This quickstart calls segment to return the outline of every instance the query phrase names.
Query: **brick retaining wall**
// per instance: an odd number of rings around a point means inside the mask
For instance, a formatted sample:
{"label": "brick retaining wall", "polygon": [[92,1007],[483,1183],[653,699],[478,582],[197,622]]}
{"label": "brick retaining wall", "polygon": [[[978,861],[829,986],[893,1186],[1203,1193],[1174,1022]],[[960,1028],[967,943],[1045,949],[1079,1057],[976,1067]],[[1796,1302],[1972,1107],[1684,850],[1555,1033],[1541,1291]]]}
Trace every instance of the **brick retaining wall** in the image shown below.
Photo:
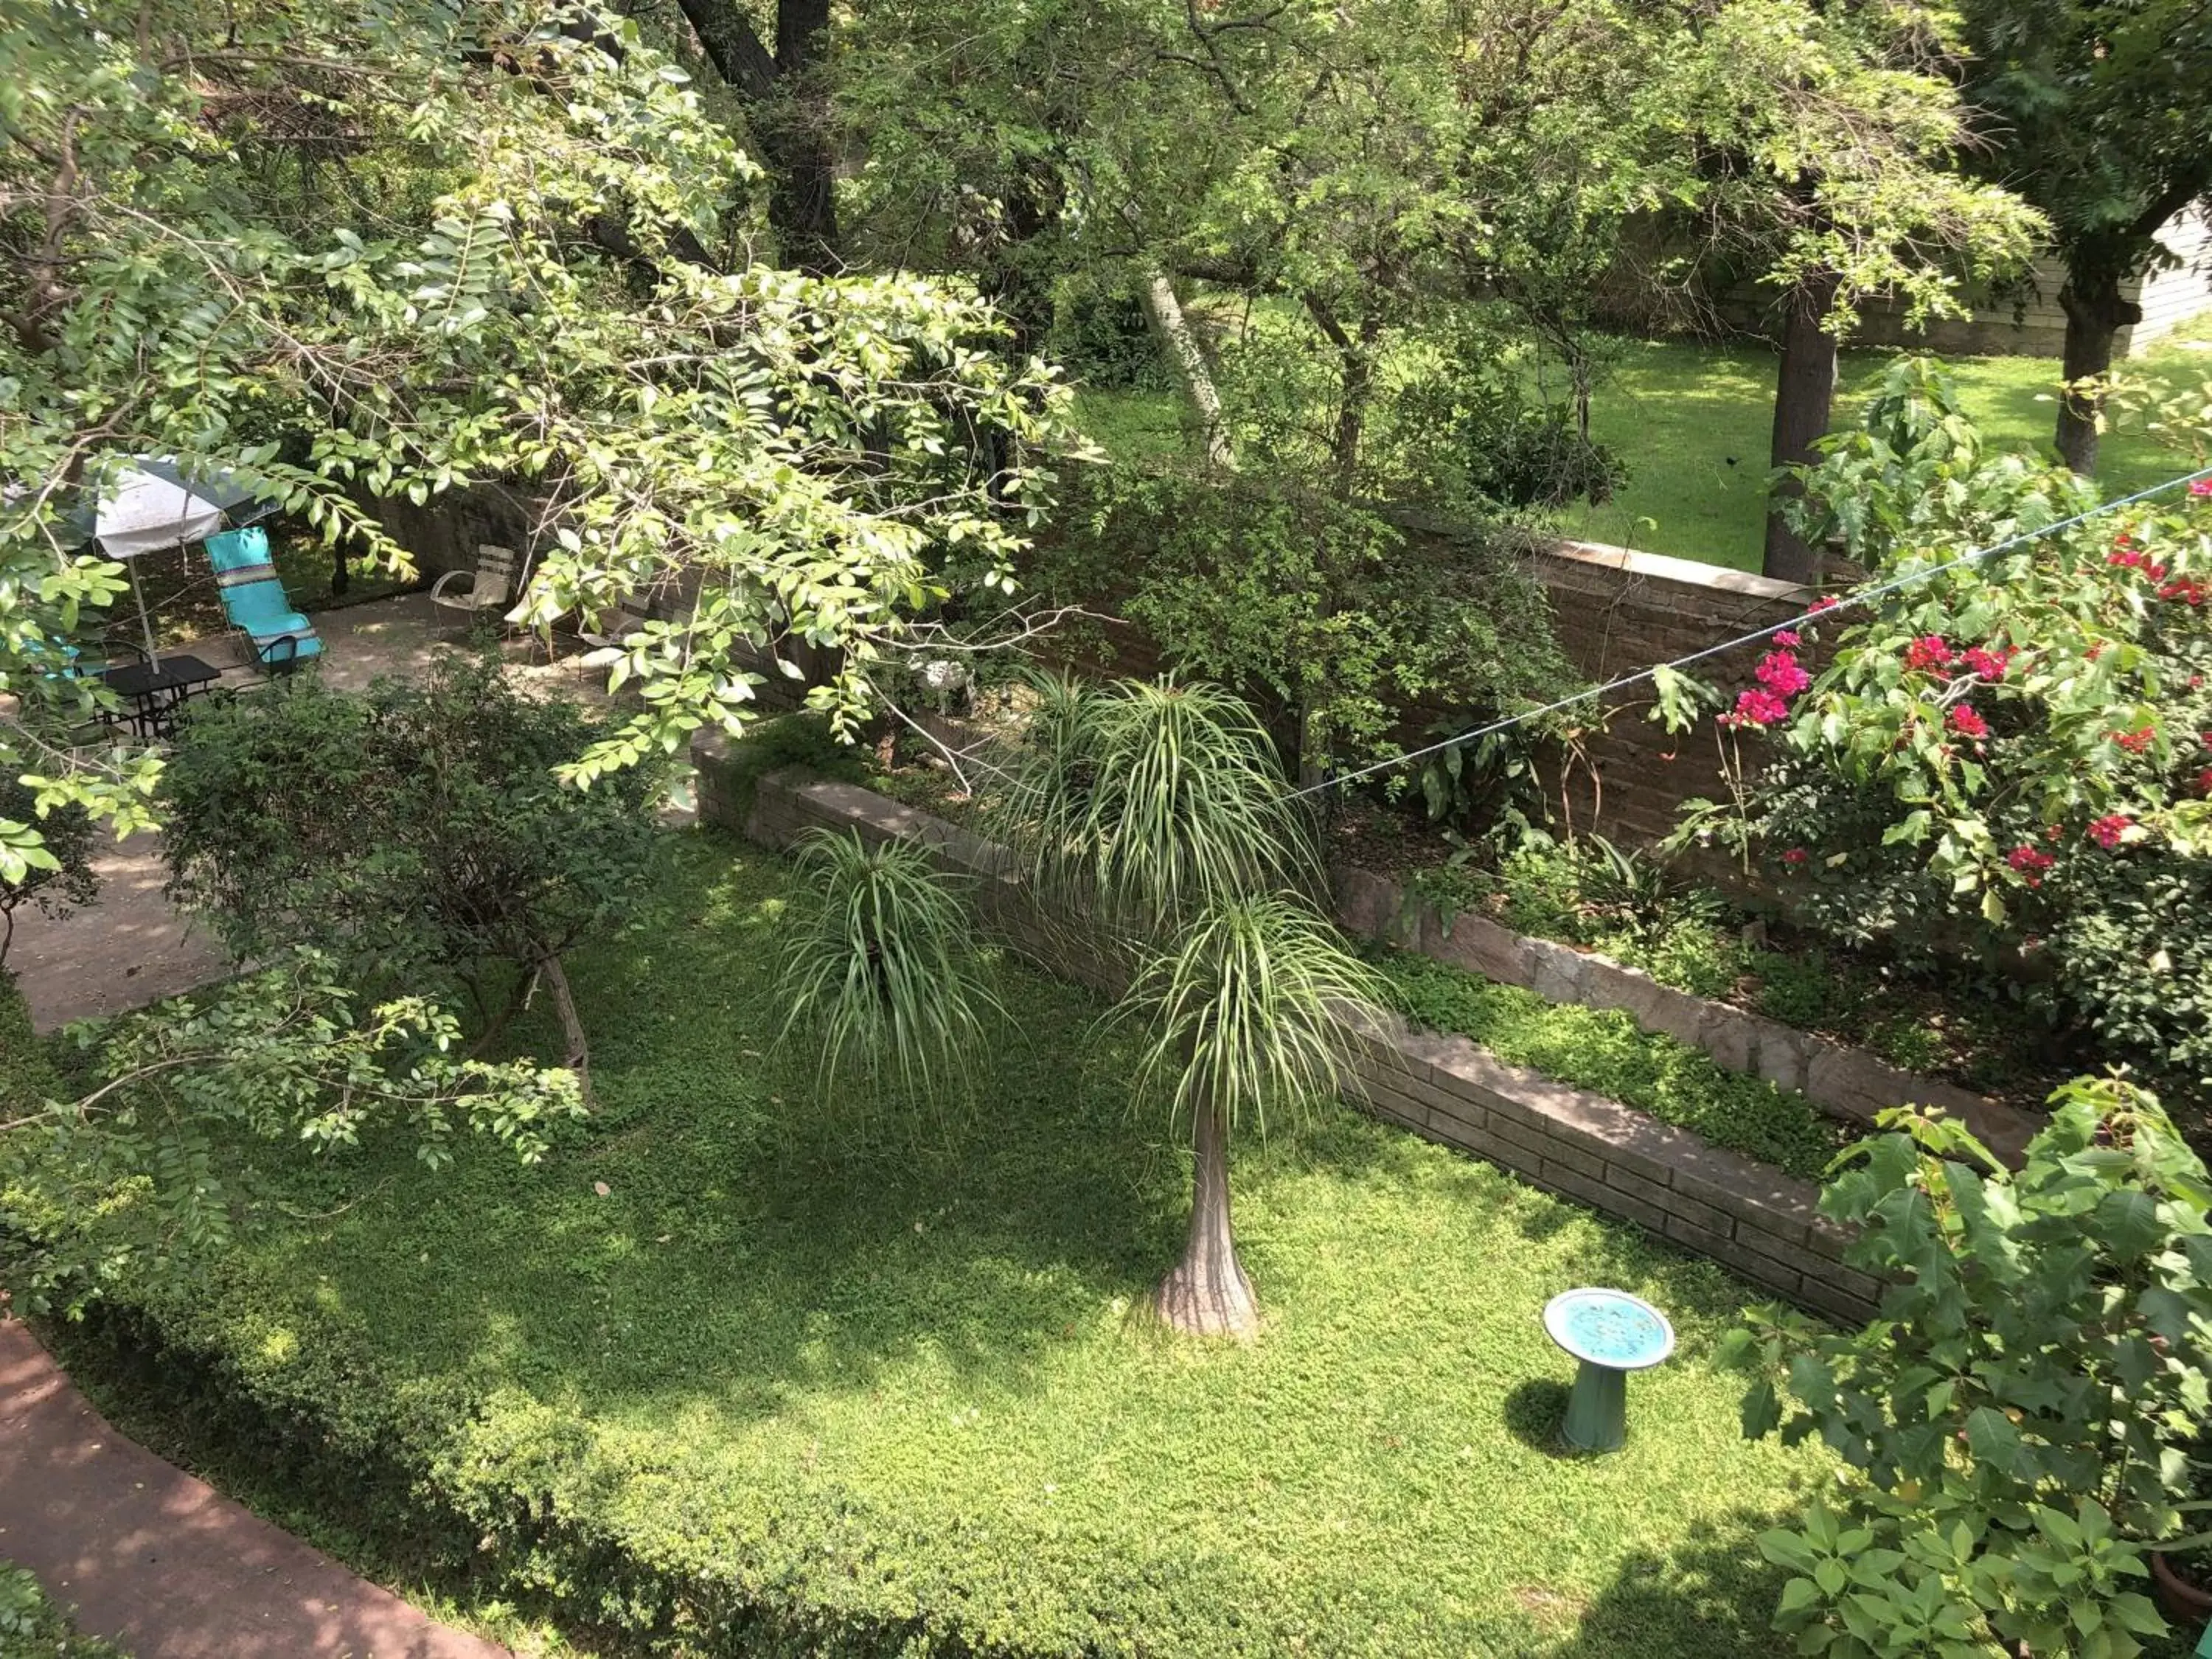
{"label": "brick retaining wall", "polygon": [[1341,867],[1334,875],[1338,921],[1348,931],[1413,951],[1497,981],[1526,988],[1553,1002],[1626,1012],[1643,1030],[1700,1049],[1721,1065],[1804,1094],[1828,1114],[1869,1127],[1881,1109],[1910,1104],[1938,1107],[1962,1121],[1996,1154],[2016,1164],[2037,1125],[2032,1115],[2002,1102],[1894,1067],[1873,1054],[1806,1032],[1725,1003],[1680,991],[1602,955],[1516,933],[1482,916],[1462,913],[1447,930],[1435,905],[1408,900],[1400,885],[1370,872]]}
{"label": "brick retaining wall", "polygon": [[[1712,1259],[1765,1291],[1850,1323],[1872,1317],[1879,1282],[1842,1261],[1847,1235],[1818,1216],[1813,1187],[1620,1104],[1504,1064],[1466,1038],[1414,1031],[1396,1022],[1367,1032],[1362,1090],[1376,1115],[1448,1146],[1482,1157],[1533,1182]],[[757,780],[749,805],[738,800],[727,775],[722,740],[707,737],[695,745],[702,817],[781,848],[815,828],[855,830],[871,842],[908,837],[931,844],[948,867],[974,880],[984,921],[1014,948],[1054,969],[1104,989],[1097,960],[1060,948],[1026,901],[1000,848],[944,820],[860,787],[786,771]]]}

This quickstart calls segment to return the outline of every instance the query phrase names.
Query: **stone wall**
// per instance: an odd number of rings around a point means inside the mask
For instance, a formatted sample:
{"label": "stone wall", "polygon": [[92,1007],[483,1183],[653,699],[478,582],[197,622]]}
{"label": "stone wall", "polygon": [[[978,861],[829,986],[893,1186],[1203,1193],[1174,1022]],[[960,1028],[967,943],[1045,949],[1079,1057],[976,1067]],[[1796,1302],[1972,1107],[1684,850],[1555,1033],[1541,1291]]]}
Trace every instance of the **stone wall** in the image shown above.
{"label": "stone wall", "polygon": [[[1811,1186],[1620,1104],[1505,1065],[1463,1038],[1415,1032],[1395,1023],[1361,1033],[1368,1053],[1361,1083],[1366,1105],[1382,1118],[1469,1153],[1716,1261],[1767,1291],[1848,1322],[1872,1317],[1880,1284],[1842,1260],[1849,1236],[1819,1217]],[[945,821],[860,787],[784,771],[757,779],[745,799],[730,775],[726,746],[710,738],[696,745],[702,817],[772,847],[784,847],[816,828],[855,831],[870,842],[909,837],[931,845],[948,868],[975,881],[984,921],[1014,948],[1054,969],[1108,991],[1096,959],[1067,949],[1039,923],[998,848]]]}

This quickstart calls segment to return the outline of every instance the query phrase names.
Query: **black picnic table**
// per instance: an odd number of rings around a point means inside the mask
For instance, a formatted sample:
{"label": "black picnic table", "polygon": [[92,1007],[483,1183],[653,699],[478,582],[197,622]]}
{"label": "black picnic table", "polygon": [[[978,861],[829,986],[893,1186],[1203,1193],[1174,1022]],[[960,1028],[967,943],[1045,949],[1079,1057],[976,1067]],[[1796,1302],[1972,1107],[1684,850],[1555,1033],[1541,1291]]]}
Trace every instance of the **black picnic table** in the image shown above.
{"label": "black picnic table", "polygon": [[221,678],[222,670],[193,655],[182,654],[147,662],[136,662],[103,671],[100,678],[115,693],[132,706],[127,717],[138,734],[149,739],[169,736],[177,710],[185,700]]}

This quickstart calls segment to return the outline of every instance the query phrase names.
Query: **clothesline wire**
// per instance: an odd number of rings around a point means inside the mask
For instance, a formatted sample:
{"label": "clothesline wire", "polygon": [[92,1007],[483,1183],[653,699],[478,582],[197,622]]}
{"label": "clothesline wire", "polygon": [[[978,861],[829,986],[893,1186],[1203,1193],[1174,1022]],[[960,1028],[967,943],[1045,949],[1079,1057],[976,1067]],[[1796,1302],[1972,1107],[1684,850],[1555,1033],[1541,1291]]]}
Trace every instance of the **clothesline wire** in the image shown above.
{"label": "clothesline wire", "polygon": [[2212,466],[2177,477],[1936,565],[1837,597],[1814,611],[1794,617],[1673,659],[1643,669],[1443,739],[1297,790],[1287,799],[1295,800],[1362,780],[1657,678],[1663,672],[1679,672],[1699,662],[1794,629],[1808,620],[1871,602],[1887,594],[2077,526],[2201,479],[2212,478]]}

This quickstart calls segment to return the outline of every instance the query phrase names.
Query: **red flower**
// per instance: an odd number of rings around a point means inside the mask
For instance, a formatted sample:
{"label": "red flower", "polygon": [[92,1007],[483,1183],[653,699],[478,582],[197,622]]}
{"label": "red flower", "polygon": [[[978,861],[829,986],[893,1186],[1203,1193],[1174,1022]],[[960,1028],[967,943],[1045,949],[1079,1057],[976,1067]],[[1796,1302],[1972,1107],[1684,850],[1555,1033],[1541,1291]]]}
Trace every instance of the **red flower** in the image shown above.
{"label": "red flower", "polygon": [[1907,648],[1905,659],[1907,669],[1918,670],[1942,669],[1948,666],[1954,659],[1952,652],[1947,642],[1939,635],[1928,635],[1912,641]]}
{"label": "red flower", "polygon": [[1772,642],[1776,647],[1786,649],[1795,649],[1802,644],[1801,635],[1794,630],[1785,629],[1772,635]]}
{"label": "red flower", "polygon": [[2062,838],[2063,832],[2063,826],[2057,824],[2046,825],[2044,833],[2045,840],[2055,843]]}
{"label": "red flower", "polygon": [[2106,557],[2108,565],[2124,568],[2140,568],[2144,562],[2144,555],[2123,538]]}
{"label": "red flower", "polygon": [[1984,718],[1968,704],[1961,703],[1954,707],[1948,714],[1948,725],[1952,731],[1963,737],[1978,739],[1989,736],[1990,728]]}
{"label": "red flower", "polygon": [[2133,754],[2142,754],[2148,750],[2155,738],[2155,727],[2147,724],[2142,727],[2130,732],[2112,734],[2115,742],[2122,750]]}
{"label": "red flower", "polygon": [[2102,848],[2110,850],[2118,846],[2127,830],[2132,827],[2133,820],[2123,814],[2111,814],[2096,820],[2088,826],[2087,835]]}
{"label": "red flower", "polygon": [[2188,492],[2191,495],[2199,497],[2212,496],[2212,477],[2198,477],[2191,481],[2188,487]]}
{"label": "red flower", "polygon": [[1771,691],[1780,696],[1786,696],[1802,690],[1811,684],[1810,677],[1789,650],[1777,650],[1763,657],[1755,672],[1755,678]]}
{"label": "red flower", "polygon": [[2205,601],[2207,591],[2203,584],[2193,579],[2183,578],[2161,586],[2157,591],[2159,599],[2166,600],[2179,599],[2192,606],[2201,606]]}
{"label": "red flower", "polygon": [[1842,600],[1837,596],[1824,595],[1817,598],[1809,604],[1806,613],[1808,617],[1816,616],[1841,604]]}
{"label": "red flower", "polygon": [[1792,847],[1782,854],[1783,863],[1794,868],[1804,866],[1809,860],[1809,854],[1807,849],[1802,847]]}
{"label": "red flower", "polygon": [[2007,862],[2013,870],[2023,876],[2028,887],[2039,887],[2042,873],[2051,868],[2056,860],[2051,857],[2027,843],[2015,848],[2008,856]]}
{"label": "red flower", "polygon": [[1986,683],[2000,681],[2005,678],[2014,651],[2008,647],[1993,652],[1979,646],[1966,650],[1961,658],[1964,665]]}
{"label": "red flower", "polygon": [[1740,692],[1735,711],[1721,717],[1723,723],[1734,726],[1753,725],[1764,727],[1786,718],[1789,708],[1783,699],[1770,690],[1754,688]]}
{"label": "red flower", "polygon": [[2212,797],[2212,767],[2200,771],[2196,781],[2199,790],[2209,797]]}

